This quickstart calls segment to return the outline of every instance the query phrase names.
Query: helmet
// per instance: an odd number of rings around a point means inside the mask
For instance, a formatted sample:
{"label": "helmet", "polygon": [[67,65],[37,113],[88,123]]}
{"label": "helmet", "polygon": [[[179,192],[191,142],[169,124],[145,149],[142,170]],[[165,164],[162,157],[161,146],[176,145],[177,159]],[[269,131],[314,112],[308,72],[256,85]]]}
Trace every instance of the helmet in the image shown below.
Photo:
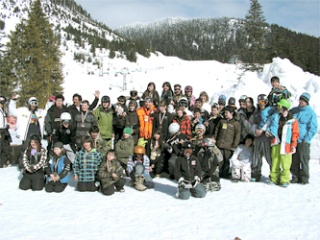
{"label": "helmet", "polygon": [[110,103],[110,97],[108,96],[103,96],[101,99],[101,103],[108,103],[106,102]]}
{"label": "helmet", "polygon": [[179,105],[186,104],[187,106],[188,102],[188,99],[185,97],[181,97],[179,100]]}
{"label": "helmet", "polygon": [[231,106],[236,105],[236,99],[234,97],[230,97],[228,100],[228,105],[233,105]]}
{"label": "helmet", "polygon": [[28,101],[28,105],[33,105],[37,106],[38,104],[38,99],[34,97],[30,97]]}
{"label": "helmet", "polygon": [[260,94],[259,96],[258,94],[257,100],[258,104],[264,104],[264,105],[268,104],[268,100],[266,95],[264,94]]}
{"label": "helmet", "polygon": [[71,116],[69,112],[63,112],[62,114],[61,112],[60,119],[62,121],[71,121],[72,120]]}
{"label": "helmet", "polygon": [[211,138],[206,138],[202,140],[202,144],[203,146],[212,147],[215,145],[213,139]]}
{"label": "helmet", "polygon": [[0,96],[0,104],[5,104],[6,102],[6,98],[4,96]]}
{"label": "helmet", "polygon": [[184,150],[185,149],[194,149],[194,144],[190,141],[185,141],[182,145],[182,149]]}
{"label": "helmet", "polygon": [[189,91],[190,92],[194,91],[193,90],[192,86],[189,85],[185,87],[184,91],[187,92]]}
{"label": "helmet", "polygon": [[224,95],[220,95],[218,99],[218,104],[221,105],[225,105],[226,101],[226,96]]}
{"label": "helmet", "polygon": [[286,109],[290,109],[291,104],[290,103],[287,99],[282,99],[276,104],[282,107],[285,107]]}
{"label": "helmet", "polygon": [[33,140],[40,142],[41,142],[41,139],[39,134],[33,133],[35,134],[31,134],[29,138],[30,141]]}
{"label": "helmet", "polygon": [[122,101],[125,102],[126,101],[126,97],[122,95],[117,98],[118,101]]}
{"label": "helmet", "polygon": [[131,90],[130,92],[130,96],[137,96],[138,94],[137,90]]}
{"label": "helmet", "polygon": [[138,145],[134,147],[134,153],[136,154],[140,154],[144,155],[145,153],[146,152],[144,147],[139,145]]}
{"label": "helmet", "polygon": [[202,124],[197,124],[195,128],[195,132],[198,132],[196,131],[201,130],[204,134],[206,130],[206,127]]}
{"label": "helmet", "polygon": [[247,95],[241,95],[239,99],[239,102],[245,102],[245,100],[247,97]]}
{"label": "helmet", "polygon": [[178,133],[180,129],[180,125],[178,123],[174,122],[175,123],[171,123],[169,126],[169,133],[172,134]]}

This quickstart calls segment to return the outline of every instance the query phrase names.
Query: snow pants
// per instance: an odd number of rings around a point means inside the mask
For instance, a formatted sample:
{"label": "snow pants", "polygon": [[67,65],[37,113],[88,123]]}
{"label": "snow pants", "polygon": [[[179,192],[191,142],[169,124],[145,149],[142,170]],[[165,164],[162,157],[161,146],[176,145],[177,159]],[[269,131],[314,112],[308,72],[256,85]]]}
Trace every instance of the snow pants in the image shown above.
{"label": "snow pants", "polygon": [[192,196],[196,198],[204,198],[206,195],[206,191],[203,185],[199,183],[194,187],[189,189],[180,186],[178,187],[177,198],[184,200],[187,200]]}
{"label": "snow pants", "polygon": [[143,176],[144,178],[144,184],[148,189],[153,188],[154,188],[154,184],[153,180],[150,175],[145,173],[145,168],[143,164],[140,163],[135,165],[133,170],[130,174],[130,176],[133,182],[136,182],[136,177],[140,177]]}
{"label": "snow pants", "polygon": [[230,174],[229,175],[230,169],[230,158],[232,157],[233,151],[225,149],[220,149],[221,152],[223,157],[223,162],[219,163],[219,173],[221,178],[229,178]]}
{"label": "snow pants", "polygon": [[97,186],[96,186],[94,181],[92,182],[78,182],[77,189],[78,191],[82,192],[89,191],[87,192],[92,192],[97,191]]}
{"label": "snow pants", "polygon": [[298,143],[295,154],[293,154],[292,159],[292,164],[290,169],[292,174],[292,180],[296,182],[303,183],[309,183],[310,173],[309,175],[309,170],[310,150],[310,144],[306,143]]}
{"label": "snow pants", "polygon": [[105,195],[109,196],[115,193],[115,190],[119,191],[120,190],[124,187],[125,183],[125,179],[124,178],[120,178],[119,180],[114,183],[110,185],[105,188],[104,188],[100,191]]}
{"label": "snow pants", "polygon": [[43,169],[34,173],[25,172],[19,184],[19,188],[23,190],[27,190],[31,189],[34,191],[39,191],[43,189],[45,182]]}
{"label": "snow pants", "polygon": [[50,181],[46,184],[45,189],[45,191],[49,193],[54,192],[59,193],[64,191],[67,185],[66,183],[61,183],[60,181],[54,182],[55,181]]}
{"label": "snow pants", "polygon": [[272,146],[272,165],[270,175],[271,181],[276,184],[290,183],[290,169],[292,161],[292,155],[290,154],[280,154],[280,151],[281,145],[280,144]]}
{"label": "snow pants", "polygon": [[269,164],[270,170],[272,165],[271,158],[271,147],[270,142],[255,142],[254,147],[253,155],[252,159],[251,170],[251,176],[257,180],[255,181],[260,181],[261,175],[262,161],[262,157],[265,157],[268,164]]}
{"label": "snow pants", "polygon": [[250,163],[244,164],[239,163],[239,165],[232,165],[231,169],[232,179],[234,179],[242,181],[249,182],[251,179],[251,165]]}

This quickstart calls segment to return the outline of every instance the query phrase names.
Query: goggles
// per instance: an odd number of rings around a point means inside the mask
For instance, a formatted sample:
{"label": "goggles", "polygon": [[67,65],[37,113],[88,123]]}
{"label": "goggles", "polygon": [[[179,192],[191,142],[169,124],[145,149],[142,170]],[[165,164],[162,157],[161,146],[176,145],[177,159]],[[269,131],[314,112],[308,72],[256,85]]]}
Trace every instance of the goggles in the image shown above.
{"label": "goggles", "polygon": [[259,103],[259,105],[266,105],[266,100],[260,100]]}
{"label": "goggles", "polygon": [[68,124],[70,124],[70,120],[64,120],[61,122]]}
{"label": "goggles", "polygon": [[38,102],[36,101],[32,101],[28,103],[32,106],[38,106]]}

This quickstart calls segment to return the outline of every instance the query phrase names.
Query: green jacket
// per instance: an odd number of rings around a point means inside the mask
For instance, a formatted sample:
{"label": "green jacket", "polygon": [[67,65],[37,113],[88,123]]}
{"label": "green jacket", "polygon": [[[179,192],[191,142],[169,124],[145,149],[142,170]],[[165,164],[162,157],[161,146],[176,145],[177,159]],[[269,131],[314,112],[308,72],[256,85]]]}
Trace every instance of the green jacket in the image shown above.
{"label": "green jacket", "polygon": [[129,159],[129,156],[132,156],[134,151],[134,145],[135,147],[134,141],[132,137],[125,139],[123,138],[119,139],[117,143],[116,142],[115,150],[119,161],[125,164],[127,164]]}
{"label": "green jacket", "polygon": [[96,118],[100,132],[101,137],[104,139],[110,139],[112,138],[113,130],[112,124],[113,118],[112,114],[113,114],[111,109],[105,109],[101,106],[99,106],[96,110],[95,108],[94,114]]}
{"label": "green jacket", "polygon": [[[101,182],[103,190],[104,189],[119,180],[119,179],[124,177],[124,173],[119,161],[115,159],[116,160],[109,161],[105,160],[100,166],[98,172],[98,176]],[[115,173],[116,173],[117,177],[113,177],[112,174]]]}

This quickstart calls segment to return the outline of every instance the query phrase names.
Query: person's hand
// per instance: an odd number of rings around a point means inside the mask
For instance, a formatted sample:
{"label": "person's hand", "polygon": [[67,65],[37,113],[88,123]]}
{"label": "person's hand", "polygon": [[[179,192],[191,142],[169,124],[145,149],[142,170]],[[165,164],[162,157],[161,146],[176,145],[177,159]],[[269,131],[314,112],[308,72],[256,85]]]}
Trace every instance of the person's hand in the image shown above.
{"label": "person's hand", "polygon": [[207,128],[209,124],[209,122],[205,121],[207,122],[204,122],[204,124]]}
{"label": "person's hand", "polygon": [[182,177],[180,177],[178,181],[179,188],[180,187],[184,187],[185,186],[185,182],[183,181],[186,180]]}
{"label": "person's hand", "polygon": [[77,182],[78,180],[78,176],[76,175],[75,174],[74,178]]}
{"label": "person's hand", "polygon": [[56,174],[55,179],[56,182],[60,180],[60,176],[58,174],[57,176]]}
{"label": "person's hand", "polygon": [[272,137],[272,135],[269,131],[265,133],[266,137]]}
{"label": "person's hand", "polygon": [[112,173],[112,177],[113,179],[118,178],[118,175],[116,173]]}
{"label": "person's hand", "polygon": [[98,98],[99,100],[100,93],[99,89],[98,91],[97,89],[94,94],[95,98]]}
{"label": "person's hand", "polygon": [[192,186],[193,188],[197,186],[198,184],[199,182],[200,184],[200,178],[197,176],[195,176],[194,179]]}
{"label": "person's hand", "polygon": [[290,150],[292,154],[296,153],[296,147],[292,146],[291,146]]}
{"label": "person's hand", "polygon": [[51,181],[55,182],[55,178],[54,174],[50,174],[49,176],[50,176]]}
{"label": "person's hand", "polygon": [[154,164],[152,164],[151,166],[150,164],[149,172],[153,172]]}
{"label": "person's hand", "polygon": [[255,130],[255,135],[259,137],[260,136],[262,135],[263,130],[257,130],[259,129]]}

